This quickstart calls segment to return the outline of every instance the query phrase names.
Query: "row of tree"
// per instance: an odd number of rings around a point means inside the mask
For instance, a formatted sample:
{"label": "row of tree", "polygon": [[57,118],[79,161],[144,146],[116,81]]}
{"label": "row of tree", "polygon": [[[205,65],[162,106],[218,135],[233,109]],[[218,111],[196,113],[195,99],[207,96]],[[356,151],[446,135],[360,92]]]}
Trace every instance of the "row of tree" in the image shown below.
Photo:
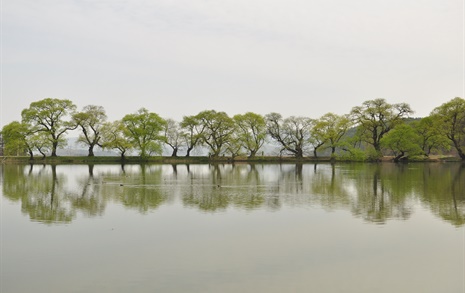
{"label": "row of tree", "polygon": [[95,147],[117,150],[123,159],[130,151],[137,151],[142,158],[161,153],[165,144],[172,150],[172,156],[177,156],[180,149],[186,150],[185,156],[189,157],[194,147],[207,147],[211,157],[246,155],[252,159],[266,142],[273,143],[279,146],[280,154],[291,155],[300,158],[311,151],[315,158],[322,150],[329,150],[332,157],[341,156],[353,159],[377,159],[388,152],[394,155],[396,160],[411,156],[428,156],[435,152],[441,152],[453,147],[463,161],[465,158],[465,100],[457,97],[434,109],[429,116],[419,119],[409,119],[413,112],[407,103],[391,104],[383,99],[367,100],[360,106],[353,107],[349,114],[343,115],[328,113],[317,119],[293,116],[285,118],[279,113],[271,113],[264,116],[250,112],[229,117],[226,113],[213,110],[207,110],[191,116],[184,116],[181,122],[170,119],[164,119],[157,114],[143,108],[116,121],[108,122],[105,110],[102,106],[88,105],[78,112],[76,105],[70,100],[48,98],[31,103],[29,108],[23,110],[21,114],[22,120],[12,122],[2,128],[5,155],[23,155],[27,152],[32,159],[35,153],[57,155],[57,149],[66,145],[65,133],[80,128],[78,142],[88,147],[88,156],[94,156]]}

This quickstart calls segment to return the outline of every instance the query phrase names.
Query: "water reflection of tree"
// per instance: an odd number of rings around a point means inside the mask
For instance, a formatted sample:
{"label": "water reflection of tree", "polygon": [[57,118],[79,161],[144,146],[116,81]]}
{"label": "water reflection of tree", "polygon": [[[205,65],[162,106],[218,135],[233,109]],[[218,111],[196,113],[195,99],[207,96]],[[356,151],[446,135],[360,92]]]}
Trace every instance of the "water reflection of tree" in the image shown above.
{"label": "water reflection of tree", "polygon": [[255,165],[240,164],[238,165],[221,165],[215,164],[209,166],[209,171],[207,174],[197,173],[193,171],[189,172],[190,184],[189,189],[184,190],[182,197],[184,205],[197,207],[201,210],[215,212],[213,211],[224,210],[231,205],[245,209],[253,209],[262,206],[265,202],[265,198],[263,192],[264,188],[260,182],[260,176]]}
{"label": "water reflection of tree", "polygon": [[73,190],[68,192],[71,203],[74,209],[79,211],[88,216],[92,216],[103,215],[106,205],[106,197],[101,195],[101,187],[99,178],[94,177],[94,165],[89,163],[88,168],[88,175],[83,177],[78,180],[80,187],[78,190]]}
{"label": "water reflection of tree", "polygon": [[375,223],[384,223],[390,219],[407,219],[412,215],[414,203],[420,202],[440,218],[457,226],[465,225],[465,165],[457,163],[435,164],[374,164],[262,165],[258,164],[214,165],[128,165],[123,168],[109,167],[96,172],[93,165],[88,166],[87,174],[58,172],[60,166],[46,165],[4,165],[2,180],[3,195],[13,201],[21,201],[21,210],[33,220],[47,223],[58,222],[69,222],[80,212],[87,216],[103,215],[108,202],[112,200],[143,213],[155,209],[179,196],[185,206],[193,207],[203,211],[216,212],[232,207],[244,210],[264,209],[278,210],[284,205],[318,205],[330,210],[339,209],[349,210],[356,216]]}
{"label": "water reflection of tree", "polygon": [[[427,205],[431,209],[434,214],[456,226],[461,226],[465,224],[465,164],[461,163],[450,163],[448,164],[437,164],[425,166],[421,179],[422,183],[422,194],[421,201]],[[435,178],[435,180],[430,180],[430,178]]]}
{"label": "water reflection of tree", "polygon": [[[231,181],[232,181],[230,185],[234,187],[232,194],[232,204],[237,207],[246,209],[248,210],[255,209],[265,204],[268,206],[271,206],[265,200],[265,195],[264,193],[265,189],[261,182],[261,178],[259,172],[254,164],[249,165],[238,165],[233,167],[231,174]],[[240,184],[235,184],[236,181]]]}
{"label": "water reflection of tree", "polygon": [[350,199],[351,201],[350,193],[348,189],[348,182],[345,176],[335,170],[337,169],[335,164],[327,165],[321,165],[319,169],[316,163],[314,166],[314,173],[310,180],[310,187],[311,193],[315,196],[314,200],[320,204],[326,209],[331,210],[338,208],[350,206]]}
{"label": "water reflection of tree", "polygon": [[[163,193],[161,187],[161,173],[159,169],[146,166],[140,166],[140,170],[116,174],[103,173],[100,175],[94,176],[94,165],[88,165],[88,175],[76,178],[77,187],[67,182],[68,176],[79,176],[72,173],[57,174],[57,165],[32,165],[28,166],[20,165],[5,165],[3,175],[3,195],[13,201],[20,201],[23,212],[28,214],[32,220],[48,223],[70,222],[76,216],[76,212],[79,211],[88,216],[103,215],[108,200],[112,199],[123,203],[126,207],[135,208],[142,212],[157,208],[161,204],[170,196],[169,190]],[[104,178],[111,178],[106,182]]]}
{"label": "water reflection of tree", "polygon": [[110,195],[125,206],[130,208],[134,208],[143,213],[158,208],[170,196],[169,192],[164,192],[162,187],[162,172],[159,165],[147,165],[143,164],[138,166],[138,170],[130,171],[125,171],[124,176],[116,176],[117,181],[105,185],[102,191],[103,195]]}
{"label": "water reflection of tree", "polygon": [[184,191],[182,195],[182,200],[184,205],[197,207],[201,210],[206,211],[212,211],[223,210],[227,208],[230,202],[230,198],[224,188],[222,169],[218,164],[208,166],[208,174],[198,173],[193,170],[189,172],[190,184],[189,188]]}
{"label": "water reflection of tree", "polygon": [[58,176],[56,170],[56,165],[47,165],[39,166],[38,171],[33,173],[34,169],[33,165],[28,166],[20,165],[5,165],[3,192],[4,196],[13,200],[20,200],[22,212],[28,214],[31,220],[47,223],[64,222],[70,222],[75,216],[74,210],[70,208],[67,202],[67,196],[64,187],[66,183],[66,177],[62,175]]}
{"label": "water reflection of tree", "polygon": [[303,164],[298,163],[294,165],[280,165],[279,171],[280,173],[279,180],[279,184],[280,192],[284,194],[300,194],[304,191],[303,180]]}
{"label": "water reflection of tree", "polygon": [[355,183],[356,195],[353,199],[351,205],[352,212],[357,215],[368,221],[378,223],[384,223],[389,219],[393,218],[400,219],[408,219],[412,213],[412,208],[411,203],[407,200],[409,195],[413,194],[413,186],[410,181],[405,180],[410,173],[403,166],[396,164],[364,164],[356,173],[358,179]]}

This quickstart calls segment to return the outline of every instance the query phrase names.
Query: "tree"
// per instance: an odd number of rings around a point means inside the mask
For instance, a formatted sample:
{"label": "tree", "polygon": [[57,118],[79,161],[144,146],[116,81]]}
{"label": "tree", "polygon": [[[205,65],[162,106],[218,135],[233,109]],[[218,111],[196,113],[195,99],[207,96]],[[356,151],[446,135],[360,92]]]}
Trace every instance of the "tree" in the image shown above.
{"label": "tree", "polygon": [[2,132],[5,143],[4,146],[4,150],[5,154],[10,155],[22,155],[26,152],[29,154],[31,161],[34,157],[34,150],[39,151],[45,159],[46,153],[51,150],[51,144],[48,138],[44,132],[38,132],[33,129],[28,125],[17,121],[13,121],[3,127]]}
{"label": "tree", "polygon": [[82,131],[78,139],[78,142],[88,146],[88,156],[94,156],[94,150],[93,152],[95,146],[101,146],[101,129],[107,118],[104,108],[102,106],[88,105],[83,108],[82,112],[75,113],[73,116],[74,123],[80,127]]}
{"label": "tree", "polygon": [[447,137],[451,142],[462,160],[465,160],[465,100],[461,98],[457,97],[450,101],[445,103],[438,107],[434,109],[430,115],[434,120],[440,127],[441,133]]}
{"label": "tree", "polygon": [[205,125],[201,123],[200,119],[196,116],[184,116],[182,122],[180,123],[181,131],[181,138],[185,143],[187,148],[186,153],[186,157],[189,157],[191,152],[197,144],[198,145],[201,141],[203,136],[204,128],[205,130]]}
{"label": "tree", "polygon": [[2,128],[2,135],[4,143],[4,155],[24,155],[27,151],[31,158],[33,158],[33,148],[28,141],[28,137],[30,136],[32,132],[26,124],[17,121],[13,121]]}
{"label": "tree", "polygon": [[449,141],[446,136],[442,135],[441,132],[440,127],[430,115],[429,117],[425,117],[418,121],[413,121],[411,125],[419,137],[419,143],[424,152],[424,155],[428,157],[433,151],[438,151],[444,149],[449,149]]}
{"label": "tree", "polygon": [[312,145],[313,149],[313,155],[316,159],[317,158],[318,150],[324,146],[327,142],[327,138],[325,137],[323,132],[322,129],[319,129],[312,127],[312,133],[309,139],[309,143]]}
{"label": "tree", "polygon": [[31,103],[29,108],[23,110],[21,114],[23,123],[29,124],[36,131],[45,133],[52,146],[52,157],[57,157],[56,151],[60,144],[63,145],[65,144],[63,137],[66,132],[70,130],[76,129],[77,126],[71,122],[64,119],[68,116],[72,115],[76,108],[76,107],[70,100],[64,99],[57,99],[48,98]]}
{"label": "tree", "polygon": [[386,134],[397,125],[402,123],[404,118],[413,113],[409,105],[405,103],[393,104],[387,103],[385,99],[366,100],[361,106],[359,106],[352,108],[351,115],[355,123],[358,127],[358,129],[361,140],[373,146],[379,156],[382,156],[380,142],[384,135]]}
{"label": "tree", "polygon": [[125,127],[121,121],[118,120],[113,122],[107,122],[102,125],[101,136],[102,134],[102,140],[101,144],[103,149],[115,149],[119,151],[122,159],[124,161],[126,152],[127,152],[134,147],[129,140],[125,137],[124,132]]}
{"label": "tree", "polygon": [[166,144],[172,148],[172,157],[177,157],[177,153],[179,149],[181,141],[181,133],[179,123],[175,121],[172,119],[165,119],[166,123],[164,126],[164,140],[165,144]]}
{"label": "tree", "polygon": [[214,110],[207,110],[203,111],[196,115],[196,119],[198,119],[203,128],[202,136],[202,143],[206,144],[210,148],[211,152],[211,156],[217,157],[223,152],[226,145],[231,139],[231,136],[235,130],[235,125],[233,119],[228,116],[225,112],[217,112]]}
{"label": "tree", "polygon": [[[32,133],[29,137],[25,138],[28,140],[28,144],[32,147],[36,149],[42,156],[42,158],[46,158],[46,153],[50,152],[52,148],[52,146],[51,142],[47,139],[47,135],[43,132]],[[30,154],[32,160],[32,151]]]}
{"label": "tree", "polygon": [[124,132],[129,141],[140,150],[140,156],[144,158],[154,153],[161,153],[162,151],[161,143],[164,139],[160,134],[163,130],[166,123],[158,114],[150,112],[146,108],[141,108],[136,113],[125,115],[122,120],[122,122],[125,127]]}
{"label": "tree", "polygon": [[231,154],[231,156],[233,159],[237,156],[240,156],[244,147],[242,142],[238,137],[237,132],[235,132],[231,135],[233,136],[225,143],[226,152]]}
{"label": "tree", "polygon": [[247,114],[241,115],[235,115],[233,118],[237,127],[237,132],[236,130],[237,138],[241,143],[241,144],[249,153],[249,158],[254,158],[258,150],[262,147],[266,139],[267,134],[266,123],[264,117],[258,114],[250,112],[245,113]]}
{"label": "tree", "polygon": [[283,120],[281,114],[277,113],[270,113],[265,116],[268,134],[279,143],[282,147],[281,151],[286,151],[298,158],[302,158],[305,148],[309,142],[310,136],[310,132],[312,121],[310,118],[292,116]]}
{"label": "tree", "polygon": [[420,138],[415,132],[413,128],[405,123],[398,125],[388,133],[381,139],[381,145],[389,149],[393,152],[395,156],[393,160],[396,162],[410,155],[411,156],[422,154],[423,152],[419,144]]}
{"label": "tree", "polygon": [[[346,115],[337,115],[333,113],[327,113],[315,121],[311,133],[312,138],[316,138],[318,142],[319,141],[323,143],[326,147],[331,149],[331,156],[334,157],[335,153],[337,147],[341,146],[340,142],[351,126],[350,118]],[[316,156],[316,147],[315,149],[315,158]]]}

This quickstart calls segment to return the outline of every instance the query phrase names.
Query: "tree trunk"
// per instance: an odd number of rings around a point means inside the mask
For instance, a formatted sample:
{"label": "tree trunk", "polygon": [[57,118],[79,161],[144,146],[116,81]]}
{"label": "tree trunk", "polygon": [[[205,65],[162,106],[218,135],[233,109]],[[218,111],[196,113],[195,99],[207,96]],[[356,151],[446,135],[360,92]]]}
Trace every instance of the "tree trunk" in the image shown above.
{"label": "tree trunk", "polygon": [[193,149],[193,146],[189,147],[188,146],[187,151],[185,157],[190,157],[190,153]]}
{"label": "tree trunk", "polygon": [[398,161],[404,156],[405,152],[402,151],[402,152],[393,159],[395,163],[396,162],[400,162]]}
{"label": "tree trunk", "polygon": [[465,161],[465,153],[460,149],[458,149],[458,152],[461,159]]}
{"label": "tree trunk", "polygon": [[88,155],[89,157],[93,157],[94,156],[94,152],[93,151],[94,145],[90,145],[88,151]]}
{"label": "tree trunk", "polygon": [[377,156],[376,160],[377,159],[379,162],[379,159],[383,157],[383,154],[381,150],[381,145],[379,143],[375,142],[373,145],[375,149]]}
{"label": "tree trunk", "polygon": [[453,142],[456,149],[458,153],[458,154],[462,160],[465,160],[465,154],[460,145],[458,141],[454,139]]}
{"label": "tree trunk", "polygon": [[212,157],[216,158],[220,156],[220,151],[222,150],[218,148],[219,149],[213,150]]}
{"label": "tree trunk", "polygon": [[177,157],[178,148],[176,147],[172,149],[174,150],[173,151],[171,156],[173,157]]}
{"label": "tree trunk", "polygon": [[45,159],[46,157],[46,155],[40,148],[39,151],[41,153],[42,157],[42,159]]}
{"label": "tree trunk", "polygon": [[374,147],[377,153],[381,153],[381,147],[379,142],[375,140],[373,143],[373,147]]}
{"label": "tree trunk", "polygon": [[51,156],[53,157],[57,157],[57,152],[56,154],[58,143],[59,142],[54,141],[52,144],[52,151]]}
{"label": "tree trunk", "polygon": [[249,154],[248,158],[254,158],[256,156],[257,150],[251,150],[250,155]]}

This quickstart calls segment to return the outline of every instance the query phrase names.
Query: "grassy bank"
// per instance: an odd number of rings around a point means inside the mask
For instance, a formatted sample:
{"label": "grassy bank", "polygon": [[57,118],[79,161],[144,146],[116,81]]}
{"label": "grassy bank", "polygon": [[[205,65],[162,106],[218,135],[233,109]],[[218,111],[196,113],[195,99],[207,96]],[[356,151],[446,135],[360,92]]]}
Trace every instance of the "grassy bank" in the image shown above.
{"label": "grassy bank", "polygon": [[233,159],[232,157],[222,157],[212,158],[204,156],[180,157],[150,156],[152,157],[143,158],[136,156],[128,156],[123,159],[118,156],[107,156],[103,157],[99,156],[92,157],[82,156],[70,156],[48,157],[44,158],[40,157],[36,157],[31,160],[30,157],[22,156],[16,156],[12,157],[0,157],[0,161],[4,163],[47,164],[119,164],[123,163],[128,164],[155,163],[164,164],[195,164],[218,163],[238,163],[242,162],[251,163],[275,163],[288,162],[292,163],[317,162],[329,162],[331,158],[314,158],[308,157],[299,159],[292,157],[274,157],[268,156],[251,158],[243,157],[237,157]]}
{"label": "grassy bank", "polygon": [[[40,157],[36,157],[32,160],[26,156],[14,156],[10,157],[0,157],[0,162],[5,163],[44,164],[127,164],[141,164],[145,163],[162,164],[197,164],[220,163],[303,163],[328,162],[332,161],[330,157],[320,157],[316,158],[312,157],[297,158],[293,157],[265,156],[258,156],[254,158],[240,157],[222,157],[212,158],[204,156],[180,157],[176,157],[154,156],[146,158],[142,158],[137,156],[128,156],[123,159],[118,156],[97,156],[93,157],[81,156],[70,156],[48,157],[44,158]],[[452,157],[434,157],[430,158],[419,158],[408,162],[428,162],[451,161],[460,161],[460,158]],[[393,157],[384,157],[379,161],[386,162],[391,162]]]}

